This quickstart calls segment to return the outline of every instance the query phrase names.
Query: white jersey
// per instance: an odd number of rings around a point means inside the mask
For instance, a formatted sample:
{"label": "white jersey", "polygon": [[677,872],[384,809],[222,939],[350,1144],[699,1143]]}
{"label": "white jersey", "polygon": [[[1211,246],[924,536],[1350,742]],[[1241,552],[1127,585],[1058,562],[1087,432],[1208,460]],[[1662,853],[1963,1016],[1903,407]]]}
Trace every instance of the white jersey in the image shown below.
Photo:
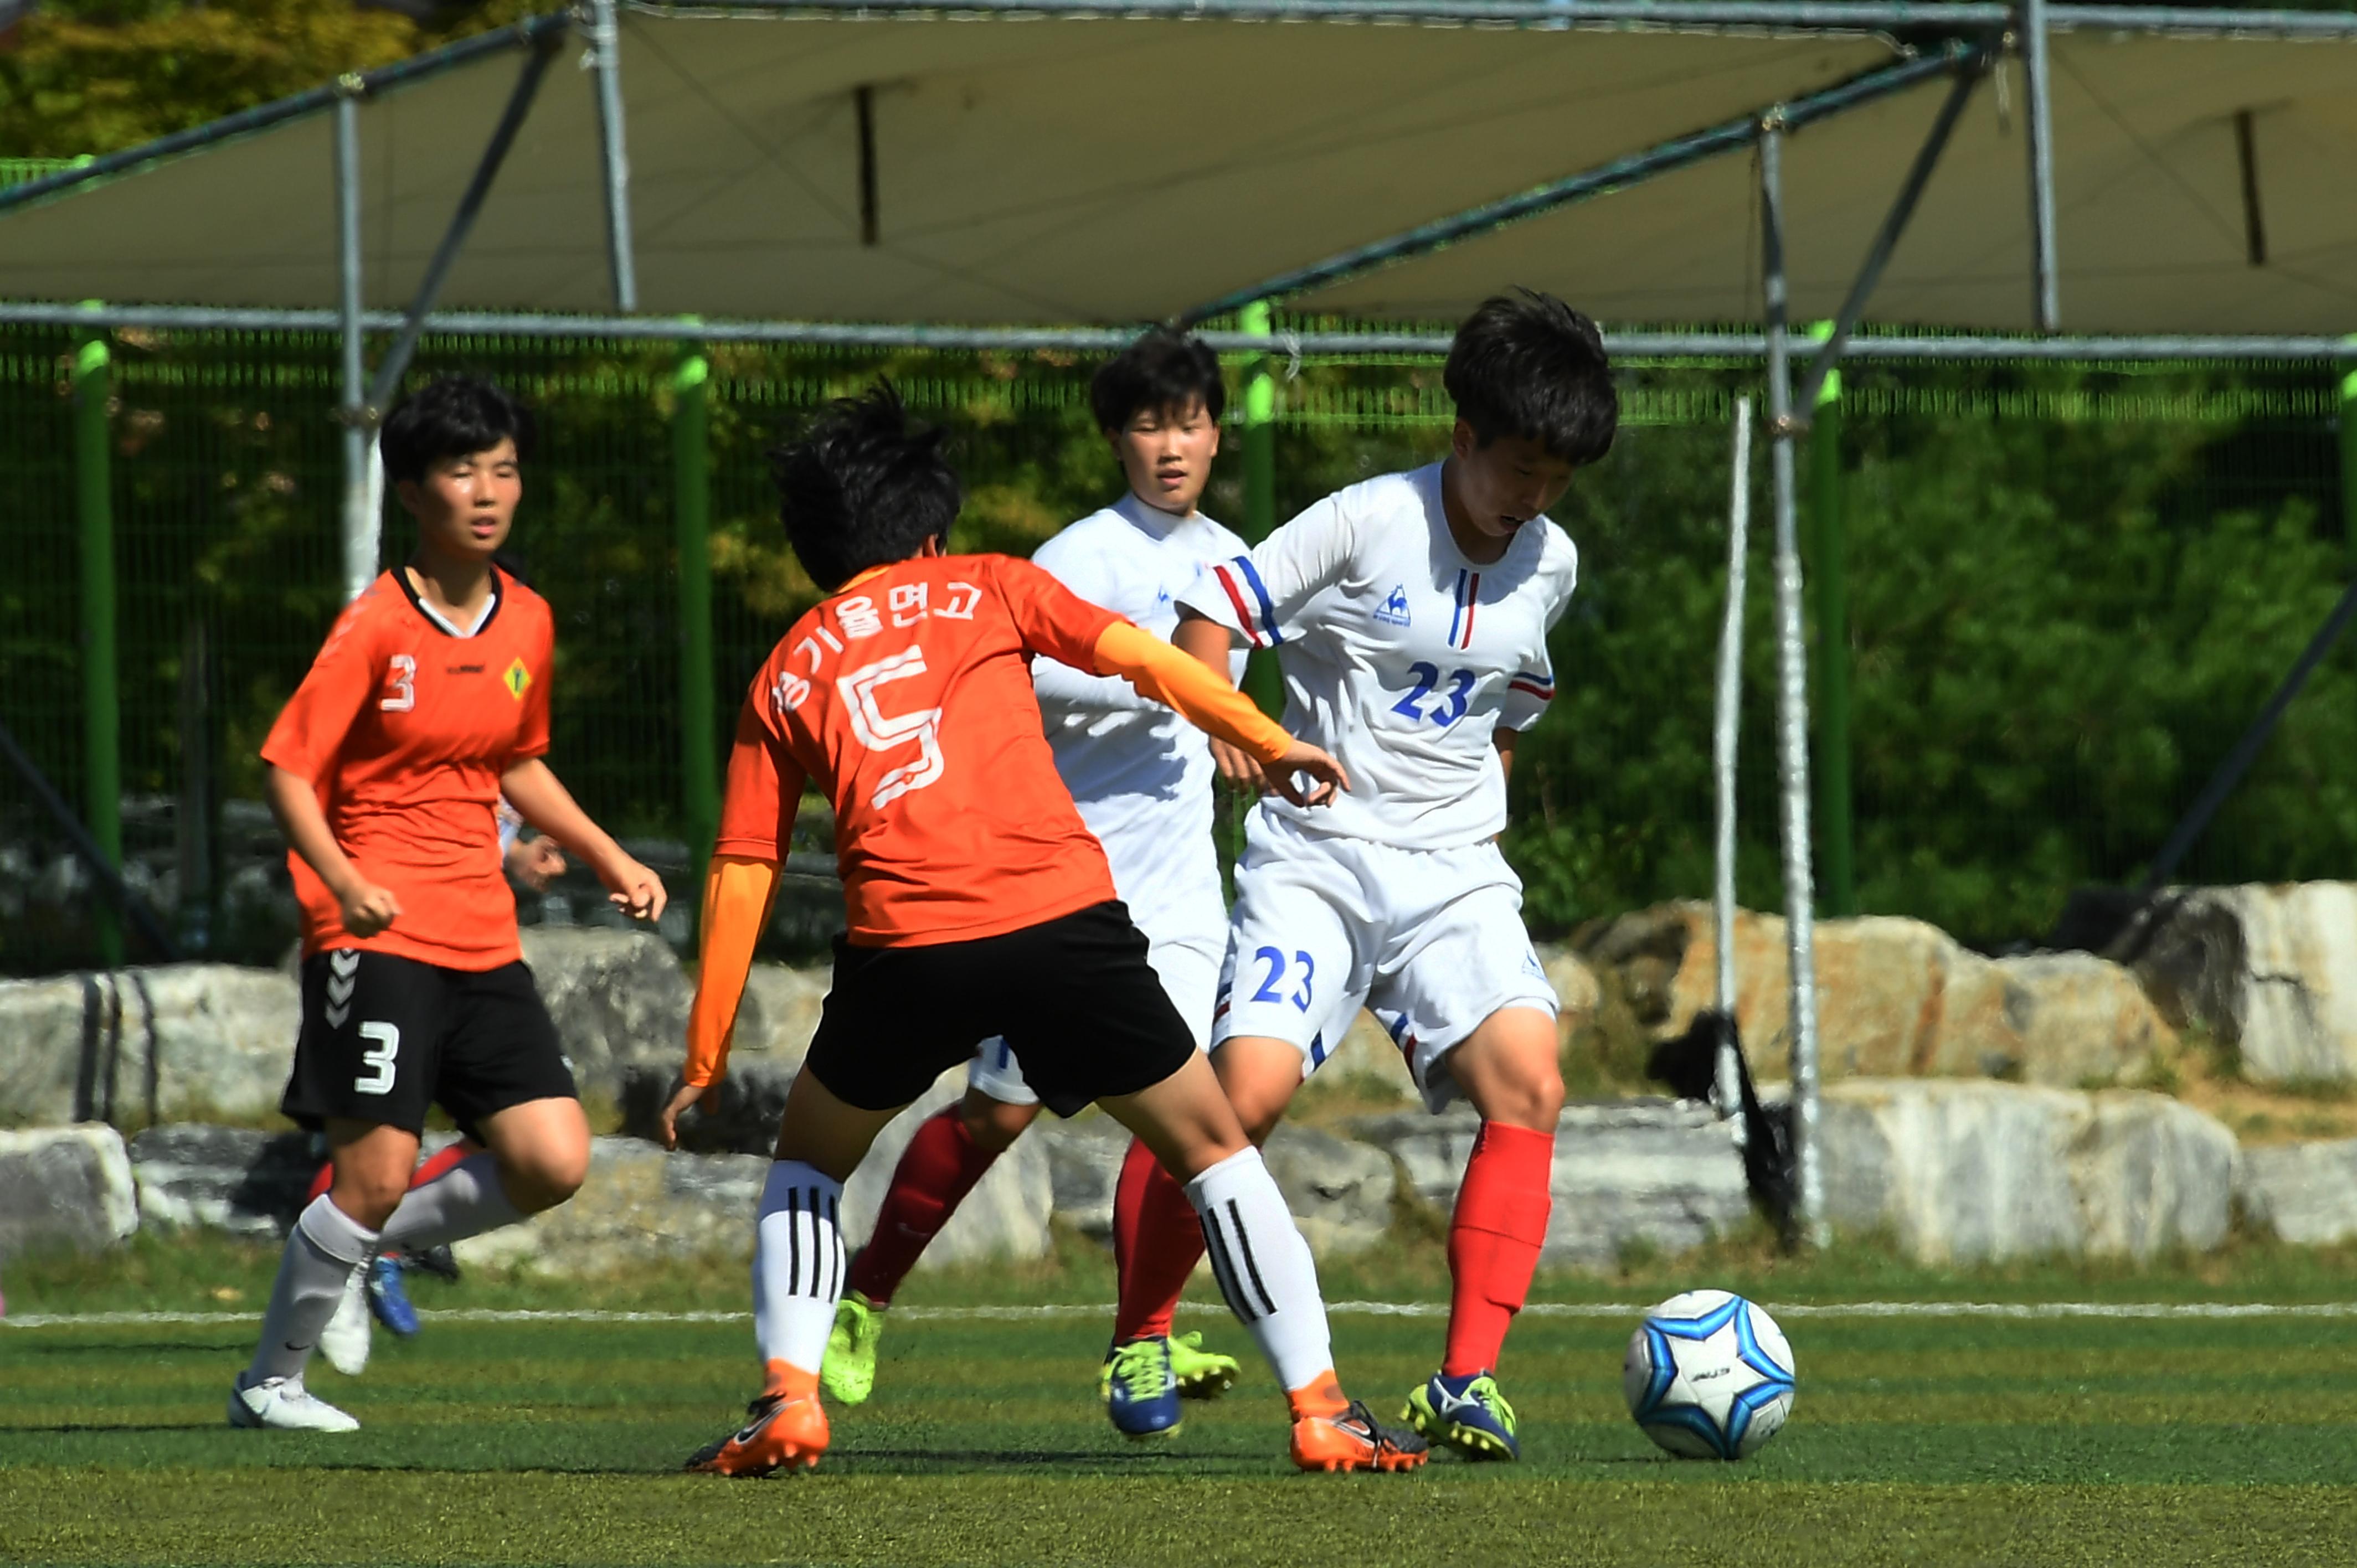
{"label": "white jersey", "polygon": [[[1141,926],[1175,903],[1209,897],[1211,921],[1222,919],[1219,871],[1211,835],[1213,767],[1204,735],[1168,707],[1143,697],[1125,680],[1087,674],[1042,658],[1033,665],[1035,687],[1057,768],[1088,826],[1106,853],[1116,889]],[[1130,495],[1060,531],[1035,553],[1034,563],[1083,598],[1121,614],[1166,641],[1178,625],[1177,602],[1213,561],[1240,554],[1246,547],[1238,535],[1199,513],[1180,520]],[[1232,678],[1241,678],[1242,654],[1232,660]]]}
{"label": "white jersey", "polygon": [[1329,807],[1299,808],[1270,797],[1259,808],[1311,833],[1342,835],[1409,849],[1444,849],[1480,843],[1506,824],[1506,786],[1492,732],[1527,729],[1542,715],[1555,691],[1546,635],[1564,611],[1577,578],[1577,550],[1566,533],[1544,517],[1523,526],[1497,562],[1473,563],[1459,551],[1445,520],[1441,464],[1356,484],[1316,503],[1249,552],[1217,564],[1180,602],[1279,656],[1286,688],[1286,728],[1339,757],[1352,783]]}

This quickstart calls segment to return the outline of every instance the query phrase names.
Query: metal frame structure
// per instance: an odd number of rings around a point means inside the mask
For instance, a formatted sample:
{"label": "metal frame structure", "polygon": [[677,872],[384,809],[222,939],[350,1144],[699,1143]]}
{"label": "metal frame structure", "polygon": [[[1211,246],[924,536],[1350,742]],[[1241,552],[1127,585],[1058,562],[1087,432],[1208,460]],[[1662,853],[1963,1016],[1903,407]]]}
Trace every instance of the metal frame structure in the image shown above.
{"label": "metal frame structure", "polygon": [[[1243,331],[1204,331],[1208,344],[1227,354],[1366,356],[1446,351],[1447,338],[1419,332],[1271,333],[1268,301],[1335,283],[1722,154],[1750,149],[1759,164],[1765,318],[1760,333],[1611,333],[1605,341],[1615,355],[1764,360],[1772,476],[1779,772],[1792,988],[1792,1069],[1800,1215],[1805,1234],[1824,1237],[1824,1190],[1818,1155],[1807,685],[1793,446],[1841,359],[2146,360],[2256,358],[2357,363],[2357,339],[2320,337],[2061,336],[2048,40],[2058,30],[2357,41],[2357,13],[2201,10],[2167,6],[1890,0],[578,0],[572,13],[542,16],[0,192],[0,214],[170,157],[317,113],[334,113],[340,304],[334,311],[0,302],[0,323],[200,329],[336,330],[342,342],[347,573],[355,587],[375,570],[376,537],[370,434],[424,332],[677,342],[683,348],[682,441],[701,432],[702,348],[729,342],[900,349],[1114,351],[1135,334],[1120,328],[1001,328],[642,317],[637,308],[618,26],[619,7],[670,17],[1071,16],[1365,22],[1415,25],[1896,34],[1915,43],[1899,62],[1657,145],[1503,200],[1484,203],[1226,293],[1178,314],[1189,325],[1242,313]],[[2026,60],[2033,317],[2045,337],[1853,334],[1976,81],[2010,48]],[[597,101],[610,276],[619,316],[599,317],[505,312],[435,312],[434,304],[557,48],[575,36],[587,40]],[[357,104],[376,93],[517,47],[528,54],[511,99],[409,307],[398,313],[361,309]],[[1780,167],[1785,138],[1808,125],[1945,75],[1951,91],[1794,395]],[[390,330],[394,337],[373,378],[365,375],[364,336]],[[1720,727],[1724,728],[1734,670],[1721,648]],[[1722,934],[1719,991],[1732,1001],[1731,951]],[[1722,804],[1720,886],[1732,874]]]}

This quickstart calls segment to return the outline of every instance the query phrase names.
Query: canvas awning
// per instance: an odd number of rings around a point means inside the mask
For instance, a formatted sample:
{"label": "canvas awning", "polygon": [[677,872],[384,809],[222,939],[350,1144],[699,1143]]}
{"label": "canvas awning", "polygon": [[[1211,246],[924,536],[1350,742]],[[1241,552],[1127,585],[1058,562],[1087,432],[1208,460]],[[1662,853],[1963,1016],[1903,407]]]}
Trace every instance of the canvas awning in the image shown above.
{"label": "canvas awning", "polygon": [[[826,320],[1082,323],[1166,317],[1338,251],[1893,67],[1910,52],[1893,37],[1857,31],[1566,26],[1555,28],[1098,16],[694,14],[646,6],[623,16],[621,68],[640,311]],[[2053,114],[2063,318],[2073,331],[2341,332],[2357,324],[2357,207],[2345,195],[2357,157],[2357,49],[2339,41],[2115,35],[2079,27],[2054,35]],[[338,283],[330,116],[321,112],[0,214],[0,297],[327,307]],[[1609,321],[1757,322],[1759,258],[1751,159],[1741,149],[1296,297],[1296,306],[1375,317],[1445,319],[1509,281],[1553,289]],[[610,310],[595,98],[574,42],[548,77],[440,297],[446,309]],[[2031,326],[2028,191],[2019,70],[2008,60],[1972,102],[1869,310],[1878,318],[1995,329]],[[368,99],[360,115],[364,295],[372,307],[407,303],[517,80],[522,48],[495,49]],[[1803,317],[1834,310],[1945,91],[1933,79],[1799,129],[1784,157],[1795,310]]]}

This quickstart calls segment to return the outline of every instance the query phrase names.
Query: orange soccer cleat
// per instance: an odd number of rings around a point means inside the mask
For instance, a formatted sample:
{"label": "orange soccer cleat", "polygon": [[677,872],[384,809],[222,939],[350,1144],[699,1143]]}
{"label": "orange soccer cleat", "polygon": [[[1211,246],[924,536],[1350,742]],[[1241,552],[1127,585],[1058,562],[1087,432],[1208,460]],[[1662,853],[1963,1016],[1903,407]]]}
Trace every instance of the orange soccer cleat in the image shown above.
{"label": "orange soccer cleat", "polygon": [[765,1477],[780,1470],[813,1470],[830,1443],[829,1425],[812,1375],[772,1362],[769,1389],[748,1405],[745,1425],[695,1453],[685,1464],[686,1470],[744,1478]]}
{"label": "orange soccer cleat", "polygon": [[1302,1470],[1314,1472],[1395,1471],[1414,1469],[1425,1464],[1429,1455],[1425,1440],[1414,1433],[1381,1426],[1362,1402],[1346,1401],[1330,1371],[1287,1396],[1295,1417],[1290,1449],[1293,1461]]}

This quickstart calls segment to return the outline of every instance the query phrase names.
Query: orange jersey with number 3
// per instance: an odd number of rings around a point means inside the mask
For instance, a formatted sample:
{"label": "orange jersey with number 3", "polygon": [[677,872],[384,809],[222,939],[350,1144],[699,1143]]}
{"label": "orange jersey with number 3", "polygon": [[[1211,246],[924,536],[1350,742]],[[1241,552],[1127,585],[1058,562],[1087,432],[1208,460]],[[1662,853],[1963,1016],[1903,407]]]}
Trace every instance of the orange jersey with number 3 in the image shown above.
{"label": "orange jersey with number 3", "polygon": [[805,778],[833,801],[851,942],[871,946],[917,945],[984,938],[1033,925],[1115,897],[1109,868],[1053,765],[1028,671],[1033,652],[1095,673],[1094,645],[1119,616],[1082,600],[1031,564],[997,555],[914,558],[857,577],[796,622],[756,677],[737,729],[716,854],[782,860]]}
{"label": "orange jersey with number 3", "polygon": [[502,775],[516,763],[544,755],[548,746],[553,622],[545,600],[496,570],[493,606],[470,635],[458,635],[418,600],[403,573],[383,574],[344,611],[262,747],[263,759],[313,784],[332,835],[362,877],[393,893],[403,912],[384,931],[364,940],[345,933],[337,899],[298,854],[288,856],[304,921],[304,951],[353,947],[466,971],[486,971],[521,959],[512,897],[504,879],[496,815]]}

